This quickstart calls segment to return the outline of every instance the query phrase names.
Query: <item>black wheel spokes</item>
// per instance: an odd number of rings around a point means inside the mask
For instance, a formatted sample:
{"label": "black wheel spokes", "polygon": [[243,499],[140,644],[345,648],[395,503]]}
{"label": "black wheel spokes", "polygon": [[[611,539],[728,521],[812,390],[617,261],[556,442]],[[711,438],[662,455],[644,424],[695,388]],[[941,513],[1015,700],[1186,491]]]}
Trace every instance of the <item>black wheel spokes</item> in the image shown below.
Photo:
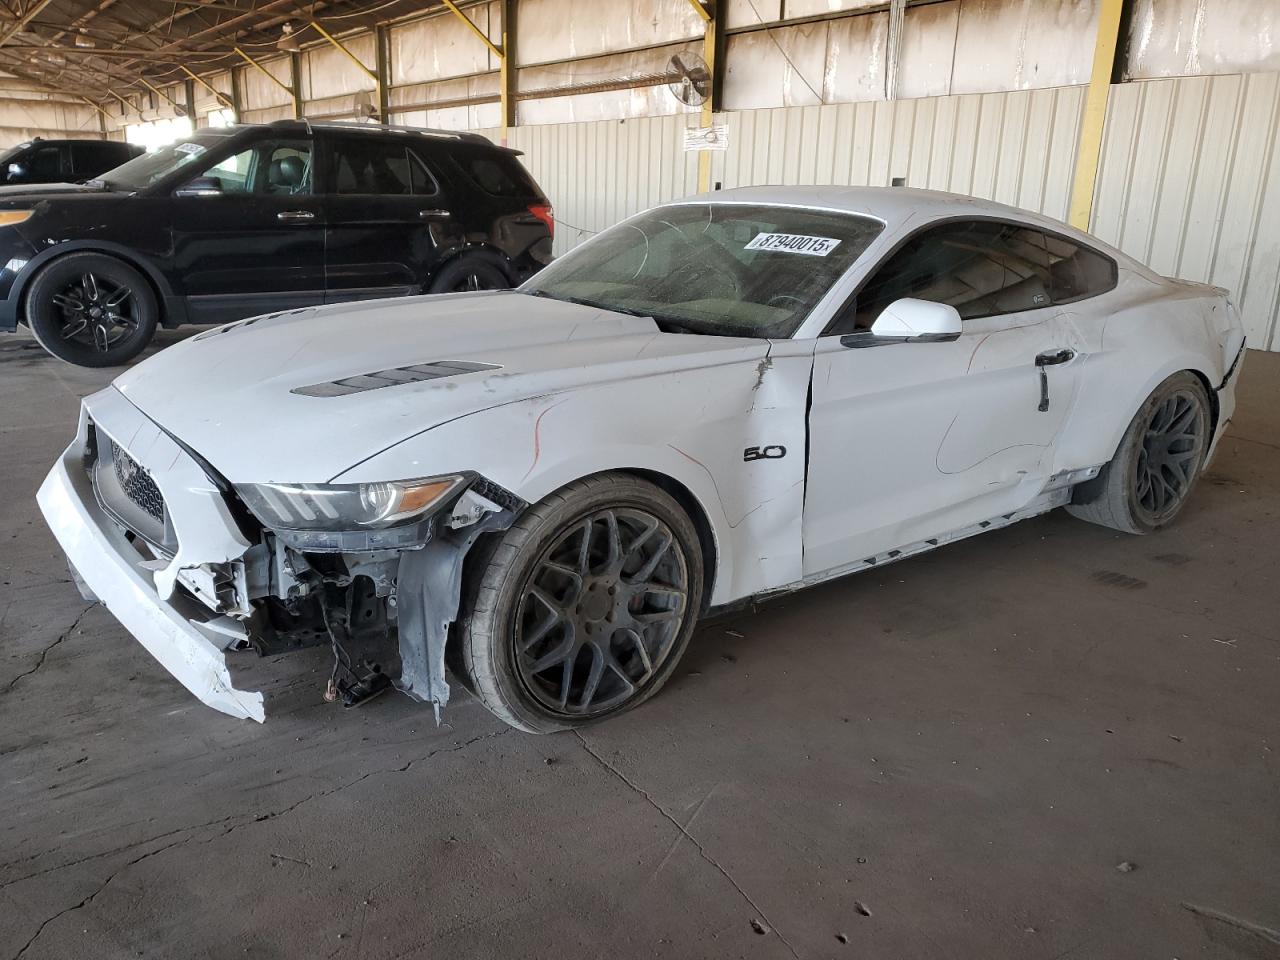
{"label": "black wheel spokes", "polygon": [[83,342],[101,352],[108,352],[114,344],[138,328],[133,315],[133,292],[127,285],[103,279],[92,273],[85,273],[77,283],[70,284],[51,298],[53,305],[63,315],[62,339]]}
{"label": "black wheel spokes", "polygon": [[1177,506],[1190,488],[1199,459],[1203,437],[1203,421],[1197,400],[1190,394],[1179,392],[1167,398],[1155,411],[1145,433],[1136,468],[1136,496],[1140,505],[1153,516],[1158,516]]}
{"label": "black wheel spokes", "polygon": [[667,659],[683,623],[688,603],[685,559],[669,529],[652,515],[635,508],[599,511],[564,533],[544,554],[522,594],[516,629],[516,653],[520,675],[535,697],[549,708],[564,715],[593,716],[621,705],[643,688]]}

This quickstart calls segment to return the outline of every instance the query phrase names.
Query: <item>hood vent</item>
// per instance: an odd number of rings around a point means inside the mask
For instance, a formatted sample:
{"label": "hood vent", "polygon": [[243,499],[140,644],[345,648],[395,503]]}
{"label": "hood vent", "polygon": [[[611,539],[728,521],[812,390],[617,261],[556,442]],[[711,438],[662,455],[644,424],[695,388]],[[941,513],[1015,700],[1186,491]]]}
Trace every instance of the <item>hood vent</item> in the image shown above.
{"label": "hood vent", "polygon": [[338,397],[393,386],[433,380],[481,371],[501,369],[500,364],[448,360],[425,363],[362,374],[333,381],[294,388],[291,392],[298,395],[314,397]]}

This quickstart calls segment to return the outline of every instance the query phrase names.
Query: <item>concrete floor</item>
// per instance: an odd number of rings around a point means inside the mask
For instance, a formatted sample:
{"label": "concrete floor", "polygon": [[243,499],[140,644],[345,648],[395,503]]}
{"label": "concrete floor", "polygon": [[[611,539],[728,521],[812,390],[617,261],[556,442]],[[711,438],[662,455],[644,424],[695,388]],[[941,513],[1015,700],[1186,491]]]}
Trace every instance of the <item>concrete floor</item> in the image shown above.
{"label": "concrete floor", "polygon": [[671,685],[645,708],[583,734],[536,738],[507,730],[463,693],[437,730],[429,712],[394,694],[350,712],[313,698],[263,726],[227,719],[193,700],[100,608],[81,603],[32,501],[39,479],[71,434],[78,398],[111,378],[48,360],[27,338],[0,341],[0,448],[3,452],[0,545],[0,958],[558,957],[1167,958],[1280,958],[1280,438],[1280,355],[1252,354],[1245,365],[1237,423],[1177,526],[1152,538],[1125,537],[1054,514],[805,593],[702,629]]}

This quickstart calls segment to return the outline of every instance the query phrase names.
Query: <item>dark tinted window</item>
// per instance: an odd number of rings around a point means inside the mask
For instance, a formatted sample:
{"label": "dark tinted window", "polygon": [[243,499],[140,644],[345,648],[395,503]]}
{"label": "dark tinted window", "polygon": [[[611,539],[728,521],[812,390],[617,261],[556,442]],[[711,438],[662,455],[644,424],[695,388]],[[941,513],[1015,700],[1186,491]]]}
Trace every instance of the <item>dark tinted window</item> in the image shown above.
{"label": "dark tinted window", "polygon": [[435,181],[419,157],[408,147],[401,143],[370,138],[335,141],[333,149],[333,171],[334,193],[341,194],[385,195],[394,196],[428,196],[438,192]]}
{"label": "dark tinted window", "polygon": [[62,148],[56,146],[34,147],[21,162],[27,167],[28,177],[35,179],[59,179],[63,176],[61,158]]}
{"label": "dark tinted window", "polygon": [[455,153],[455,160],[474,183],[484,191],[494,196],[520,198],[538,198],[540,193],[527,173],[514,157],[509,155],[466,151]]}
{"label": "dark tinted window", "polygon": [[941,226],[917,235],[880,267],[858,294],[855,306],[857,328],[869,328],[881,311],[899,298],[910,297],[955,305],[963,320],[1035,309],[1051,305],[1050,258],[1042,232],[1017,225],[988,222],[958,222]]}
{"label": "dark tinted window", "polygon": [[1113,261],[1091,249],[1064,238],[1047,233],[1044,237],[1050,264],[1051,296],[1054,302],[1061,303],[1098,295],[1112,289],[1116,283],[1116,267]]}
{"label": "dark tinted window", "polygon": [[126,144],[103,142],[85,142],[71,144],[73,168],[77,174],[88,177],[104,172],[124,163],[131,155]]}

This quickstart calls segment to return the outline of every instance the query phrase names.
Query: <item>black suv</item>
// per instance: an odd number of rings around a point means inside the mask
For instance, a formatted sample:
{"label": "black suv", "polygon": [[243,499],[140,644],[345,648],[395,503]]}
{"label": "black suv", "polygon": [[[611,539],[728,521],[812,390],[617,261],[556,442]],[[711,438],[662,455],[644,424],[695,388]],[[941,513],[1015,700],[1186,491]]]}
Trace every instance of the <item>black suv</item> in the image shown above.
{"label": "black suv", "polygon": [[83,186],[0,192],[0,330],[12,330],[23,320],[46,350],[64,360],[90,367],[122,364],[144,349],[158,325],[225,322],[283,309],[368,298],[510,287],[550,262],[553,216],[546,197],[516,159],[518,154],[477,135],[360,124],[284,121],[210,129],[136,159]]}
{"label": "black suv", "polygon": [[71,182],[77,182],[96,177],[142,154],[144,150],[143,146],[115,141],[64,139],[47,140],[37,137],[0,153],[0,183],[14,185]]}

